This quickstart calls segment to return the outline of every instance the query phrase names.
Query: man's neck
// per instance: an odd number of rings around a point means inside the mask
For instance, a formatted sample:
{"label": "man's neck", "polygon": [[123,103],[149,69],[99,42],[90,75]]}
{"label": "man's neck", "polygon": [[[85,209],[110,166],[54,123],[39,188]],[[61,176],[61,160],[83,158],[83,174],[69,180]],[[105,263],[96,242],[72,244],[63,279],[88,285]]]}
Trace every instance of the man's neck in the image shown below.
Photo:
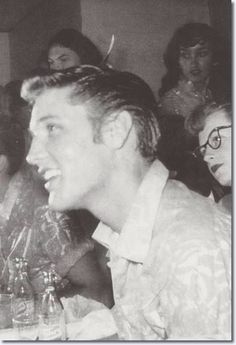
{"label": "man's neck", "polygon": [[120,233],[128,217],[130,210],[135,199],[140,185],[150,165],[140,165],[130,171],[124,170],[119,171],[115,174],[113,176],[105,193],[95,200],[91,205],[90,210],[97,218],[117,232]]}

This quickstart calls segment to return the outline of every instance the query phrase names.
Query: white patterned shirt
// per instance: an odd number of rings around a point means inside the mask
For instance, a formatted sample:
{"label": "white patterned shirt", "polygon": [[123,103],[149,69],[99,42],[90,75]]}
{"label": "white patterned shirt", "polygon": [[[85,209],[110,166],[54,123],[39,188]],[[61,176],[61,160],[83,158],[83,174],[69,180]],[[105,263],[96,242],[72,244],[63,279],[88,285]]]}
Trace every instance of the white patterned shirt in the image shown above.
{"label": "white patterned shirt", "polygon": [[159,161],[155,161],[147,173],[139,188],[136,200],[133,204],[126,223],[119,234],[101,222],[94,233],[93,238],[108,248],[110,257],[109,265],[111,269],[115,304],[112,312],[117,325],[119,340],[160,340],[164,339],[179,340],[231,340],[231,217],[212,201],[190,190],[180,182],[168,179],[168,171]]}

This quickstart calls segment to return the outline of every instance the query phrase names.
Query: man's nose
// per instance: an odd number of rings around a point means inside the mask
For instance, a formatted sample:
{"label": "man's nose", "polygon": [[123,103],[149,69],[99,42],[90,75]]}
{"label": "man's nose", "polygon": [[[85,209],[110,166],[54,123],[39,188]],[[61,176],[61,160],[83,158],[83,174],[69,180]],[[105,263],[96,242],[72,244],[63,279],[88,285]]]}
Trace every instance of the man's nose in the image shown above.
{"label": "man's nose", "polygon": [[42,144],[40,143],[38,139],[34,138],[33,138],[31,142],[31,143],[26,159],[29,164],[34,165],[38,165],[40,161],[41,161],[44,156]]}

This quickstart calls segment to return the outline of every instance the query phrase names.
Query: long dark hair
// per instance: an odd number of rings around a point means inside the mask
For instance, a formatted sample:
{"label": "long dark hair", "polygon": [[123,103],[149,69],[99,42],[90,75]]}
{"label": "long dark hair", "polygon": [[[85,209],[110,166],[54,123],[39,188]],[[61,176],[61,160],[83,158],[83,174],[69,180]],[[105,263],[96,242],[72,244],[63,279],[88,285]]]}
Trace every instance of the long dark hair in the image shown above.
{"label": "long dark hair", "polygon": [[[212,67],[210,75],[209,87],[213,94],[214,99],[217,100],[221,99],[223,93],[229,94],[230,90],[226,90],[226,86],[231,87],[229,70],[231,65],[226,63],[227,54],[226,43],[217,33],[212,27],[204,23],[187,23],[176,30],[171,40],[170,41],[164,54],[164,62],[167,69],[167,72],[162,79],[162,84],[159,93],[160,97],[164,95],[168,91],[177,85],[179,80],[181,71],[179,65],[179,59],[180,47],[186,47],[184,48],[192,47],[199,43],[201,44],[208,43],[213,55]],[[225,81],[225,85],[221,84]]]}

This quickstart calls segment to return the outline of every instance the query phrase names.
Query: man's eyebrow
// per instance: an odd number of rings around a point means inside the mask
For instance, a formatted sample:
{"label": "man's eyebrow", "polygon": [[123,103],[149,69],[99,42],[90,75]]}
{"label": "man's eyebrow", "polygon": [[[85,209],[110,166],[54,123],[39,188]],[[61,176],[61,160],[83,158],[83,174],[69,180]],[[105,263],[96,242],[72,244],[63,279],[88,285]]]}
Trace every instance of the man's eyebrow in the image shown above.
{"label": "man's eyebrow", "polygon": [[57,116],[56,115],[48,114],[49,115],[45,115],[41,117],[37,120],[37,124],[38,122],[39,124],[45,122],[49,120],[53,120],[57,119]]}
{"label": "man's eyebrow", "polygon": [[48,120],[54,119],[58,118],[54,115],[50,114],[43,116],[37,121],[40,123],[41,123]]}
{"label": "man's eyebrow", "polygon": [[[46,121],[49,120],[55,119],[58,118],[54,115],[50,114],[43,116],[38,120],[37,119],[37,123],[41,123]],[[32,137],[33,135],[34,137],[34,131],[29,128],[28,127],[28,131]]]}

